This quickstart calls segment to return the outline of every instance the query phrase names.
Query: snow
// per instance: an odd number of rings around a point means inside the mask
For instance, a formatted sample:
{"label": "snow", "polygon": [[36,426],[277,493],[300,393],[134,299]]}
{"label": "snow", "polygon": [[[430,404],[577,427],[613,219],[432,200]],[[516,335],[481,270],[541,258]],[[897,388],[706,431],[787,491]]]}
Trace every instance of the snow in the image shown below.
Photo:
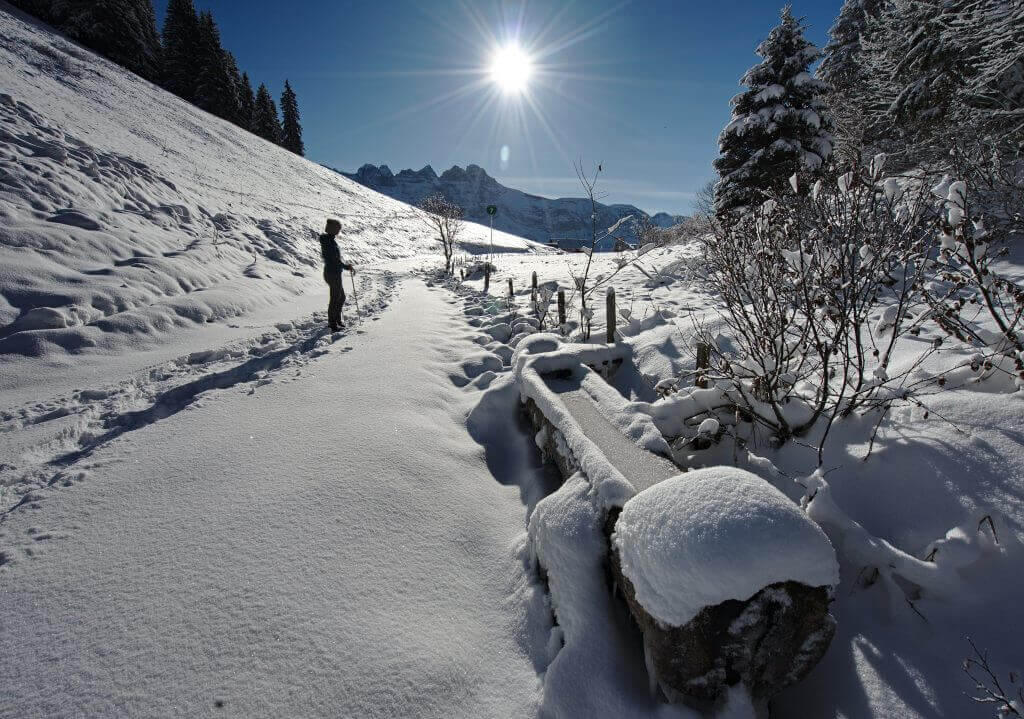
{"label": "snow", "polygon": [[[603,510],[590,482],[579,473],[567,479],[561,488],[538,503],[530,519],[528,540],[537,560],[546,572],[551,594],[551,609],[557,622],[558,639],[563,643],[544,674],[545,698],[541,715],[561,718],[582,717],[697,717],[698,713],[683,707],[660,703],[646,689],[639,635],[621,610],[617,612],[606,585],[604,565],[607,545],[602,530]],[[750,713],[736,716],[750,717]]]}
{"label": "snow", "polygon": [[[445,374],[474,348],[465,329],[457,340],[450,337],[451,311],[440,294],[411,279],[400,290],[401,298],[362,334],[340,335],[314,364],[271,371],[265,386],[240,385],[204,394],[199,403],[137,426],[94,448],[67,481],[34,493],[35,509],[8,514],[0,528],[0,543],[7,562],[0,568],[0,603],[9,608],[0,637],[5,706],[19,707],[18,716],[208,714],[217,699],[233,716],[526,716],[536,712],[537,674],[511,628],[523,621],[524,607],[507,602],[509,582],[517,566],[508,548],[526,525],[518,485],[496,482],[481,457],[481,445],[467,433],[465,418],[481,395],[454,388]],[[537,462],[512,452],[507,418],[480,439],[486,447],[504,446],[506,467]]]}
{"label": "snow", "polygon": [[637,601],[659,622],[676,627],[685,625],[702,609],[731,599],[746,600],[770,584],[792,580],[811,586],[833,587],[839,583],[839,568],[831,545],[823,532],[780,492],[755,475],[734,467],[712,467],[678,475],[641,492],[624,505],[612,539],[621,559],[623,572],[635,586]]}
{"label": "snow", "polygon": [[[839,627],[827,655],[810,676],[772,701],[774,715],[892,718],[975,715],[961,664],[972,636],[1002,674],[1024,667],[1018,606],[1024,591],[1024,462],[1021,402],[1009,364],[948,341],[911,376],[930,390],[923,406],[839,419],[827,438],[823,471],[814,475],[816,431],[779,447],[759,432],[742,448],[731,441],[739,422],[725,387],[694,388],[694,323],[704,326],[725,353],[735,349],[693,243],[649,249],[636,265],[621,256],[594,254],[592,275],[613,273],[621,327],[616,345],[577,345],[578,303],[558,328],[551,305],[541,325],[530,305],[530,276],[537,271],[548,304],[559,286],[569,295],[587,257],[545,253],[529,242],[496,232],[491,296],[482,294],[482,277],[425,290],[416,273],[440,262],[417,211],[243,133],[36,26],[4,5],[0,15],[0,395],[0,606],[11,607],[0,624],[1,715],[198,715],[253,716],[695,716],[651,696],[639,633],[603,578],[607,545],[599,524],[607,508],[659,497],[632,485],[597,444],[589,440],[540,373],[570,367],[583,394],[625,445],[660,452],[693,469],[677,481],[746,467],[791,504],[775,507],[789,522],[801,506],[834,542],[841,581],[831,608]],[[357,264],[358,313],[350,300],[344,333],[326,332],[316,233],[331,214],[343,220],[343,253]],[[515,406],[526,395],[561,427],[554,442],[585,471],[558,490]],[[700,557],[692,570],[733,569],[684,593],[756,592],[754,554]],[[928,323],[919,336],[893,348],[886,367],[895,376],[941,335]],[[470,224],[456,256],[488,250],[488,232]],[[948,210],[964,205],[952,177],[935,187]],[[866,330],[885,332],[900,315],[887,308],[867,319]],[[609,382],[579,364],[623,358]],[[778,107],[729,126],[772,128]],[[999,270],[1022,277],[1020,248],[1011,247]],[[895,202],[906,179],[883,178],[870,178]],[[700,523],[704,515],[674,513],[664,525]],[[674,587],[675,565],[646,582]],[[595,308],[593,338],[603,338],[604,307]],[[832,139],[822,132],[810,147],[823,156]],[[749,717],[742,696],[733,696],[730,711]],[[833,558],[816,569],[835,578]],[[767,568],[786,570],[777,551]],[[821,533],[793,556],[820,546]]]}
{"label": "snow", "polygon": [[[362,269],[432,250],[434,243],[416,211],[213,117],[59,37],[20,19],[21,14],[0,14],[0,63],[5,77],[0,97],[0,361],[5,391],[25,377],[71,375],[58,389],[69,390],[112,358],[126,371],[146,366],[127,358],[177,345],[170,356],[181,353],[181,342],[216,343],[227,324],[272,323],[296,316],[291,307],[323,292],[317,236],[329,215],[342,220],[342,253]],[[460,252],[490,247],[487,229],[469,224]],[[531,242],[495,232],[497,249],[547,251]]]}

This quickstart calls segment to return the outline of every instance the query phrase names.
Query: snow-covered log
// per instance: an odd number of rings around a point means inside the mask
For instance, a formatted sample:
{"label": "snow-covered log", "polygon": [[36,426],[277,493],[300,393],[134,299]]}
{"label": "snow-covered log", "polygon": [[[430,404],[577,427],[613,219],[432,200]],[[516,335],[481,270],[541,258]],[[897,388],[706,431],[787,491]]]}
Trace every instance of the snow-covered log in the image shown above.
{"label": "snow-covered log", "polygon": [[805,676],[822,657],[834,633],[835,621],[827,611],[831,595],[840,578],[833,548],[825,534],[784,495],[753,474],[733,467],[712,467],[679,475],[645,490],[626,503],[614,526],[612,538],[612,568],[632,613],[643,630],[649,670],[669,699],[716,703],[728,695],[731,687],[741,684],[756,706]]}

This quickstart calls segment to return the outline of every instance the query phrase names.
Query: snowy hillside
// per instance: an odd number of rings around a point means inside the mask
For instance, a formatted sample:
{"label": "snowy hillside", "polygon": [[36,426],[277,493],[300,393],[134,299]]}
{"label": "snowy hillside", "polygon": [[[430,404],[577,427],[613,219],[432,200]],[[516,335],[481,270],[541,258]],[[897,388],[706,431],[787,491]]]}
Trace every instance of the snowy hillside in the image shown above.
{"label": "snowy hillside", "polygon": [[[177,331],[289,303],[312,290],[323,292],[317,236],[327,216],[341,219],[343,253],[363,267],[432,250],[434,244],[417,210],[374,192],[209,115],[62,38],[33,28],[34,21],[4,5],[0,18],[0,65],[3,71],[0,106],[0,356],[59,357],[66,353],[118,351],[166,340]],[[462,251],[479,249],[487,239],[482,228],[467,225]],[[526,250],[531,243],[499,233],[495,242],[503,249]]]}
{"label": "snowy hillside", "polygon": [[[542,243],[557,239],[576,239],[589,237],[591,208],[589,201],[583,198],[568,198],[550,199],[530,194],[502,185],[479,166],[471,164],[464,169],[455,165],[438,176],[430,165],[416,171],[407,169],[394,174],[387,165],[365,164],[354,173],[343,173],[347,177],[389,196],[414,205],[428,195],[439,192],[464,208],[468,220],[487,225],[486,207],[492,203],[499,208],[494,220],[494,228]],[[622,217],[647,217],[646,213],[631,205],[621,204],[605,205],[598,203],[598,227],[610,227]],[[659,227],[670,227],[682,221],[682,217],[659,213],[651,219]],[[631,223],[626,222],[619,235],[632,242],[637,241]],[[603,243],[602,249],[610,250],[615,242],[611,239]]]}

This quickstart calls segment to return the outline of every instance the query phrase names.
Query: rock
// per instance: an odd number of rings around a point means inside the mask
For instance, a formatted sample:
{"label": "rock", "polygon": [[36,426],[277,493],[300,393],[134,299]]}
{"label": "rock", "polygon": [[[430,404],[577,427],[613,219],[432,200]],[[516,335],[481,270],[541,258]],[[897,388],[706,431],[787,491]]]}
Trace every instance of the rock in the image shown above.
{"label": "rock", "polygon": [[[747,600],[729,600],[701,610],[691,621],[680,627],[667,626],[654,619],[637,600],[634,586],[623,573],[617,552],[612,545],[609,552],[612,575],[643,635],[648,662],[666,698],[674,702],[682,702],[706,711],[725,697],[727,687],[743,682],[755,705],[764,705],[774,694],[804,678],[823,656],[835,633],[836,621],[829,613],[829,587],[810,587],[792,580],[769,585]],[[606,531],[610,541],[618,511],[609,515]]]}

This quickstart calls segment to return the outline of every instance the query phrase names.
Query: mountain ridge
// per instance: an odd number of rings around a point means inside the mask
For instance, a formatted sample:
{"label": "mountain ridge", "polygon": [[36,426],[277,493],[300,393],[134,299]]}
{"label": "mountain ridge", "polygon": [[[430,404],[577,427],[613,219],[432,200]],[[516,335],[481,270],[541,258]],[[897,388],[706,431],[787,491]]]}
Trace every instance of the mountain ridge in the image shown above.
{"label": "mountain ridge", "polygon": [[[546,198],[503,185],[476,164],[468,164],[465,168],[455,165],[439,174],[429,164],[418,170],[404,169],[395,174],[386,163],[379,166],[367,163],[352,173],[334,170],[351,180],[395,199],[415,205],[428,195],[440,192],[463,208],[466,220],[487,225],[490,219],[486,213],[486,205],[494,205],[499,209],[493,219],[495,229],[544,243],[556,240],[580,240],[588,238],[592,220],[589,199],[576,197]],[[623,217],[648,218],[659,227],[671,227],[686,218],[661,212],[652,216],[632,205],[597,203],[597,223],[599,228],[611,227]],[[617,234],[627,241],[636,242],[637,238],[633,224],[628,221]],[[602,242],[602,249],[611,249],[615,239]]]}

